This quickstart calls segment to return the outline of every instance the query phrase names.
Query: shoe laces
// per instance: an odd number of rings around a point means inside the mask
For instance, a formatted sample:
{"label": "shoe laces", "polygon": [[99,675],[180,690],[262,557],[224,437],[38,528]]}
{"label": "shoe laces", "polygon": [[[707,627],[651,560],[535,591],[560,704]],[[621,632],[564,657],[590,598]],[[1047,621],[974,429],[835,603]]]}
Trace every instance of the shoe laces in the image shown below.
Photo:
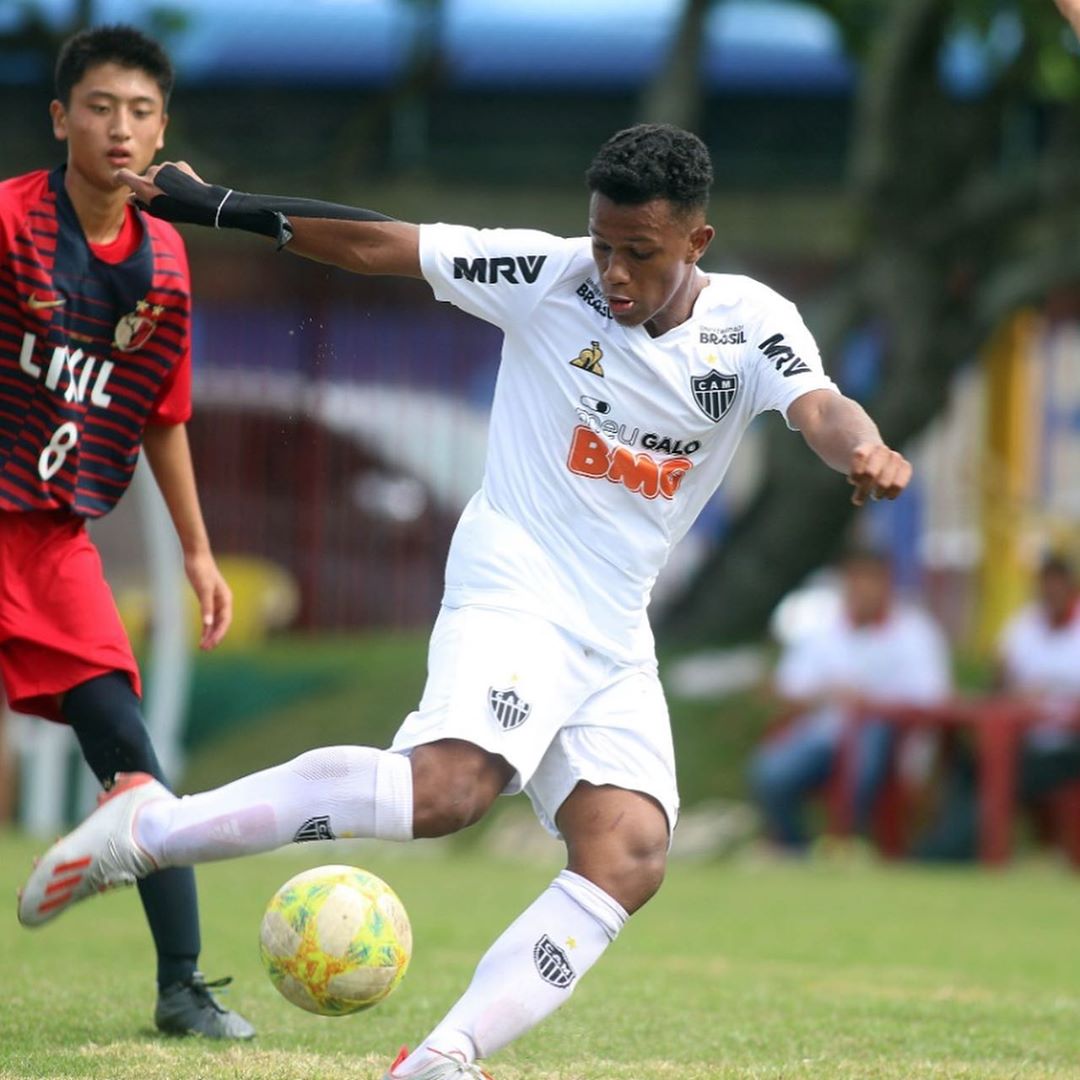
{"label": "shoe laces", "polygon": [[214,997],[212,990],[220,990],[230,985],[233,980],[231,976],[227,976],[208,982],[200,972],[194,972],[187,985],[199,1000],[208,1004],[218,1012],[223,1014],[228,1011]]}
{"label": "shoe laces", "polygon": [[465,1062],[456,1054],[448,1054],[429,1046],[429,1052],[440,1056],[453,1063],[459,1070],[458,1076],[473,1078],[477,1080],[493,1080],[489,1073],[484,1071],[475,1063]]}

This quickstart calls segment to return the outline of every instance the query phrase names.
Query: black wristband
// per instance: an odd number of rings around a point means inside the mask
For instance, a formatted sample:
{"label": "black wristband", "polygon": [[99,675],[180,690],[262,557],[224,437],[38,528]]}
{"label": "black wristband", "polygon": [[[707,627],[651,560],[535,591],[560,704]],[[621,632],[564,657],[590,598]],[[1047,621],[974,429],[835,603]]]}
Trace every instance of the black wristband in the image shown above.
{"label": "black wristband", "polygon": [[275,240],[279,249],[289,242],[293,235],[289,217],[329,218],[338,220],[389,221],[394,219],[377,212],[316,200],[283,196],[256,195],[238,192],[220,185],[209,185],[195,179],[175,166],[166,165],[155,175],[154,183],[165,193],[155,197],[145,209],[154,216],[173,222],[195,224],[218,228],[235,228],[267,236]]}

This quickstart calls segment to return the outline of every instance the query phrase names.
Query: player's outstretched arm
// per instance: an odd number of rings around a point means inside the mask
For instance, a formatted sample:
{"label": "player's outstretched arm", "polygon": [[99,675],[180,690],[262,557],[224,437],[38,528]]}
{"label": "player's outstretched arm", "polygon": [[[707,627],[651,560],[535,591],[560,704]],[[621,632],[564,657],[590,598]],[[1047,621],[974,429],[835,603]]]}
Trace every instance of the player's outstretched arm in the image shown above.
{"label": "player's outstretched arm", "polygon": [[857,402],[830,390],[815,390],[802,395],[789,407],[787,415],[790,424],[802,433],[808,445],[832,468],[845,474],[854,488],[852,502],[861,507],[868,498],[895,499],[911,481],[912,467],[902,455],[885,444],[874,422]]}
{"label": "player's outstretched arm", "polygon": [[203,182],[185,162],[151,167],[143,177],[121,168],[116,177],[132,188],[139,203],[152,215],[174,222],[251,231],[274,239],[280,249],[287,244],[295,253],[357,273],[421,277],[418,227],[373,211],[317,200],[280,196],[252,195]]}

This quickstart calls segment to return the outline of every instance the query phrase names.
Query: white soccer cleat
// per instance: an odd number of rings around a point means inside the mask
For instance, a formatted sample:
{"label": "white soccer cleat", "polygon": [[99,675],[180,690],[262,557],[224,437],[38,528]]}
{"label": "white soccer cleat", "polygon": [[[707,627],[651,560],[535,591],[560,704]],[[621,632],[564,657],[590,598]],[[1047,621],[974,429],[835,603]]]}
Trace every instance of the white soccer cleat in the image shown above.
{"label": "white soccer cleat", "polygon": [[137,813],[148,801],[176,798],[160,783],[146,773],[117,774],[115,786],[99,797],[98,806],[77,828],[54,844],[38,861],[19,895],[18,917],[23,926],[34,927],[49,921],[80,900],[92,894],[131,884],[158,869],[154,861],[134,840],[133,826]]}
{"label": "white soccer cleat", "polygon": [[438,1055],[442,1060],[434,1061],[422,1067],[419,1071],[404,1073],[397,1071],[409,1056],[407,1047],[402,1047],[396,1059],[382,1080],[459,1080],[464,1077],[473,1080],[494,1080],[491,1076],[476,1064],[467,1062],[456,1050],[448,1055],[429,1047],[429,1052]]}

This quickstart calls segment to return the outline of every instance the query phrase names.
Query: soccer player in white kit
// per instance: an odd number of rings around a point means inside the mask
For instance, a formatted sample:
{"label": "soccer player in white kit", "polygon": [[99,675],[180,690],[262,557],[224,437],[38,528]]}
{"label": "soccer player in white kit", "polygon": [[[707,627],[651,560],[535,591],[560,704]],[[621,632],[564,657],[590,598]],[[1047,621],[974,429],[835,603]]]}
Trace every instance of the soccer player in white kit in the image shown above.
{"label": "soccer player in white kit", "polygon": [[528,1030],[563,1003],[626,922],[659,888],[678,807],[672,739],[646,611],[651,588],[671,549],[715,491],[749,422],[764,410],[779,410],[821,458],[853,483],[855,500],[896,497],[910,480],[910,465],[883,442],[873,421],[824,374],[814,341],[792,304],[748,277],[703,273],[697,265],[715,235],[705,216],[712,171],[706,146],[695,135],[664,125],[641,125],[618,133],[601,148],[589,170],[589,237],[566,239],[530,230],[482,230],[450,225],[417,226],[326,203],[242,194],[200,182],[186,166],[123,175],[150,212],[173,220],[260,231],[302,255],[360,273],[424,277],[438,298],[497,325],[505,332],[483,486],[466,507],[450,547],[443,604],[431,638],[428,682],[418,709],[405,720],[390,749],[326,747],[212,791],[179,799],[135,774],[41,861],[21,895],[20,919],[34,925],[63,910],[53,890],[46,914],[37,913],[51,881],[83,864],[69,902],[161,867],[232,857],[318,836],[405,839],[449,834],[479,820],[500,793],[526,792],[543,824],[566,841],[569,865],[485,954],[465,995],[411,1055],[402,1050],[387,1080],[486,1076],[476,1064]]}

